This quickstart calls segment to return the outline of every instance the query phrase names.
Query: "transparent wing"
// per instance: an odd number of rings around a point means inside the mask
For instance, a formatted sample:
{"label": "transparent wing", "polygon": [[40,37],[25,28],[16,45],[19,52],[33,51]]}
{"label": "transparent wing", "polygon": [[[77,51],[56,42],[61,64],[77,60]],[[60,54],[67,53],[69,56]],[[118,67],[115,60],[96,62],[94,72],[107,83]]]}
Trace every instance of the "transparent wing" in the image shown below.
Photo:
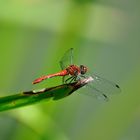
{"label": "transparent wing", "polygon": [[92,75],[94,81],[93,82],[92,86],[98,89],[102,92],[108,95],[110,94],[119,93],[121,92],[121,90],[119,86],[120,85],[118,85],[115,83],[106,79],[101,77],[97,75]]}
{"label": "transparent wing", "polygon": [[81,91],[82,93],[91,97],[101,100],[108,101],[109,99],[109,97],[105,94],[99,90],[92,86],[88,84],[88,86],[87,84],[84,88],[83,86],[83,91]]}
{"label": "transparent wing", "polygon": [[84,93],[87,94],[91,96],[95,97],[99,99],[108,100],[108,97],[112,94],[120,93],[121,91],[120,87],[115,83],[99,76],[97,75],[93,75],[91,76],[93,79],[93,81],[89,83],[86,87],[86,91],[88,91]]}
{"label": "transparent wing", "polygon": [[71,48],[67,51],[66,52],[63,57],[62,57],[60,61],[60,65],[61,69],[65,69],[66,68],[70,65],[73,64],[73,48]]}

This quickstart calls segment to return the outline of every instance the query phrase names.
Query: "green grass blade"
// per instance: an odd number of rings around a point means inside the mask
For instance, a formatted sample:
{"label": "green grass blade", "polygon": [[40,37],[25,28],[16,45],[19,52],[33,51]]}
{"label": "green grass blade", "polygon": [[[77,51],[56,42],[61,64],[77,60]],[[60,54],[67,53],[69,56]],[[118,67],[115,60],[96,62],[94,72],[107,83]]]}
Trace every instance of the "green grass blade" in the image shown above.
{"label": "green grass blade", "polygon": [[60,85],[55,87],[40,89],[42,90],[36,90],[24,92],[9,96],[4,97],[0,97],[0,111],[3,111],[11,109],[16,108],[23,106],[29,105],[40,102],[41,101],[45,101],[43,100],[50,99],[57,100],[65,97],[68,96],[81,87],[88,83],[91,79],[87,78],[86,80],[86,78],[82,80],[74,83]]}

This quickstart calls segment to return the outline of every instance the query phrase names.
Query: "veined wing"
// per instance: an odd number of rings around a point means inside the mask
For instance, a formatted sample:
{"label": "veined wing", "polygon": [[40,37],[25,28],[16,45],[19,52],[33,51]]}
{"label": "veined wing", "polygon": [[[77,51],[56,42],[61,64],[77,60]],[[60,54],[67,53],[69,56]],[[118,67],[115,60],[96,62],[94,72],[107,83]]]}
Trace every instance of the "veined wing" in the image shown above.
{"label": "veined wing", "polygon": [[115,83],[106,79],[94,74],[93,76],[92,74],[93,80],[94,78],[93,85],[93,86],[100,90],[101,91],[106,94],[110,94],[119,93],[121,92],[121,90],[118,84]]}
{"label": "veined wing", "polygon": [[71,48],[67,51],[66,52],[63,57],[62,57],[60,61],[60,65],[61,69],[66,69],[68,66],[73,64],[73,48]]}
{"label": "veined wing", "polygon": [[108,100],[109,95],[114,94],[122,92],[121,91],[120,87],[115,83],[99,76],[97,75],[93,75],[91,76],[93,79],[93,81],[91,82],[86,86],[88,90],[87,94],[94,97],[105,100]]}

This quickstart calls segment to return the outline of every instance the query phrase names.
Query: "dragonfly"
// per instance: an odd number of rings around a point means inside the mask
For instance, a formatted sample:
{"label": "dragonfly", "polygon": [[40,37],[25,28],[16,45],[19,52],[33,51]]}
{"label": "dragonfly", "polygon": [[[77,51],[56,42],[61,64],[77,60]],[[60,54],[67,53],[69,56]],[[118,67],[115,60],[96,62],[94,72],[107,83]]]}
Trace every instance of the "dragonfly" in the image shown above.
{"label": "dragonfly", "polygon": [[73,61],[73,48],[71,48],[67,51],[66,51],[64,55],[61,59],[59,63],[60,63],[61,71],[60,71],[56,73],[50,74],[43,76],[40,77],[36,79],[32,82],[32,84],[36,84],[42,82],[43,80],[59,76],[63,77],[62,78],[63,85],[64,84],[66,84],[74,82],[79,81],[84,78],[91,77],[93,80],[86,85],[86,87],[88,90],[89,91],[85,94],[89,93],[88,94],[94,97],[96,97],[100,99],[108,100],[108,97],[110,94],[119,93],[121,90],[118,84],[115,83],[111,81],[101,77],[95,74],[89,74],[89,70],[87,66],[83,65],[79,65],[79,66],[74,64]]}

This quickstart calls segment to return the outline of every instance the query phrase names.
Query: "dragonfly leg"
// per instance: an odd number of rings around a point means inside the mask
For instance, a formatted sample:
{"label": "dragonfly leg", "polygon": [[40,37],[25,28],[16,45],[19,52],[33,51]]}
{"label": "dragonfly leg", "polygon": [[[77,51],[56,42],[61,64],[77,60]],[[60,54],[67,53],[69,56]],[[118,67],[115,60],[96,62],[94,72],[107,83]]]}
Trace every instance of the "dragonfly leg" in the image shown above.
{"label": "dragonfly leg", "polygon": [[[70,77],[66,80],[65,81],[66,85],[68,83],[70,83],[75,79],[75,76],[72,76]],[[70,82],[68,82],[68,81],[69,81]]]}
{"label": "dragonfly leg", "polygon": [[72,77],[72,78],[69,83],[72,83],[72,81],[76,81],[76,76]]}
{"label": "dragonfly leg", "polygon": [[70,77],[63,82],[67,84],[70,79],[72,79],[72,77]]}
{"label": "dragonfly leg", "polygon": [[[74,76],[72,76],[65,80],[65,75],[62,80],[64,84],[65,83],[67,83],[65,84],[70,83],[73,81],[76,81],[78,75],[78,71],[76,69],[74,72]],[[68,83],[68,81],[69,81],[69,82]]]}

